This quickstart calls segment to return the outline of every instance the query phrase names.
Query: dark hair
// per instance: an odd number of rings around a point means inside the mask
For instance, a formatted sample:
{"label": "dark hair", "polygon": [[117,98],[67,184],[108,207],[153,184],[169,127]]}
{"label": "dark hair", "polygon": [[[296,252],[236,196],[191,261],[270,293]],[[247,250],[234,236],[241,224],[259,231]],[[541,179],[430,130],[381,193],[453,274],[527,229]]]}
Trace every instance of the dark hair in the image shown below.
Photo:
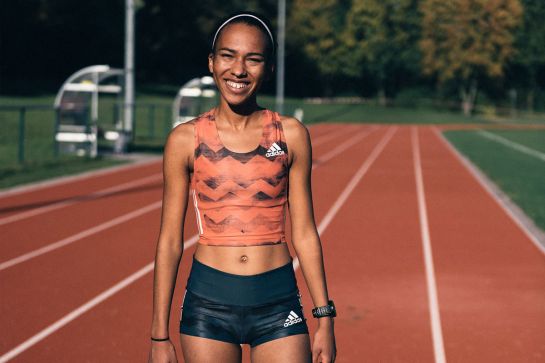
{"label": "dark hair", "polygon": [[216,27],[211,42],[211,53],[215,53],[215,49],[216,43],[224,29],[227,25],[234,24],[244,24],[258,28],[264,34],[267,41],[266,48],[266,57],[268,62],[274,62],[274,57],[276,49],[276,44],[271,25],[269,20],[265,17],[259,14],[251,12],[239,12],[226,17],[219,22]]}

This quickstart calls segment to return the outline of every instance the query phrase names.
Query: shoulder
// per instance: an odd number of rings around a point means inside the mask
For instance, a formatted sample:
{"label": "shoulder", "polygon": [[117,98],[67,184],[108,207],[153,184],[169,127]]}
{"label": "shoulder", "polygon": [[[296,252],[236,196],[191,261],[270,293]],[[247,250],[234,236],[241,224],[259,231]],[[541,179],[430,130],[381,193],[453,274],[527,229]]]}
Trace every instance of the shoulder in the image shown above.
{"label": "shoulder", "polygon": [[166,145],[169,146],[184,145],[191,142],[191,146],[194,138],[195,121],[193,120],[188,122],[180,124],[175,127],[170,131],[168,136]]}
{"label": "shoulder", "polygon": [[184,160],[189,163],[192,158],[194,150],[194,130],[195,128],[193,120],[176,126],[170,132],[165,143],[164,154],[166,159],[171,160]]}
{"label": "shoulder", "polygon": [[289,144],[295,145],[297,144],[304,143],[310,139],[309,132],[305,125],[295,118],[288,116],[280,116],[280,119],[285,136],[289,147]]}

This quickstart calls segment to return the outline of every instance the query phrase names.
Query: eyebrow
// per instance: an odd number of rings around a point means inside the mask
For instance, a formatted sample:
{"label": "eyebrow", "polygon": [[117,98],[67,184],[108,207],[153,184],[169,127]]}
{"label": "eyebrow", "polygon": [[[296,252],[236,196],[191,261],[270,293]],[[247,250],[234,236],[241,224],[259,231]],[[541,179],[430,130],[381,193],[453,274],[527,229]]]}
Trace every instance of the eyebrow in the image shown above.
{"label": "eyebrow", "polygon": [[[237,53],[237,51],[233,49],[225,47],[221,47],[223,48],[218,49],[218,51],[227,51],[233,53]],[[255,52],[251,52],[253,53],[248,53],[247,56],[260,56],[264,58],[265,58],[265,55],[263,53]]]}

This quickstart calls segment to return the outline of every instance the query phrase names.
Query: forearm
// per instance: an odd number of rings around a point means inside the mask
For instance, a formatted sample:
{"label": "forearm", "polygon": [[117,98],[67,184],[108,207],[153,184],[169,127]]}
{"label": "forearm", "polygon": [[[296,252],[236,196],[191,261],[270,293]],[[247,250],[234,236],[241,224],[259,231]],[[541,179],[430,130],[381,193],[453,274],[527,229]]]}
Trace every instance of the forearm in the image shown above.
{"label": "forearm", "polygon": [[151,331],[152,337],[160,338],[168,336],[169,332],[169,319],[173,294],[179,265],[182,256],[183,248],[182,244],[160,239],[157,246],[154,275],[153,317]]}
{"label": "forearm", "polygon": [[315,306],[323,306],[328,304],[328,294],[321,244],[317,234],[304,240],[300,240],[294,244],[295,251],[299,260],[302,271],[313,302]]}

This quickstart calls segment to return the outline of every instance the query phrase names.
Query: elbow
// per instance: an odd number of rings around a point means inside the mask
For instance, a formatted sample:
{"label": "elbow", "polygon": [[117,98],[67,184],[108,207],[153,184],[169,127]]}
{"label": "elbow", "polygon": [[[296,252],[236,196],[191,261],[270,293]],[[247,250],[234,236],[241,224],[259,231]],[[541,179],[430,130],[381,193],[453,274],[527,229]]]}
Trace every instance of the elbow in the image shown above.
{"label": "elbow", "polygon": [[157,255],[161,254],[162,255],[167,255],[173,257],[181,257],[183,250],[183,242],[181,237],[172,237],[160,236],[157,245],[156,251]]}

